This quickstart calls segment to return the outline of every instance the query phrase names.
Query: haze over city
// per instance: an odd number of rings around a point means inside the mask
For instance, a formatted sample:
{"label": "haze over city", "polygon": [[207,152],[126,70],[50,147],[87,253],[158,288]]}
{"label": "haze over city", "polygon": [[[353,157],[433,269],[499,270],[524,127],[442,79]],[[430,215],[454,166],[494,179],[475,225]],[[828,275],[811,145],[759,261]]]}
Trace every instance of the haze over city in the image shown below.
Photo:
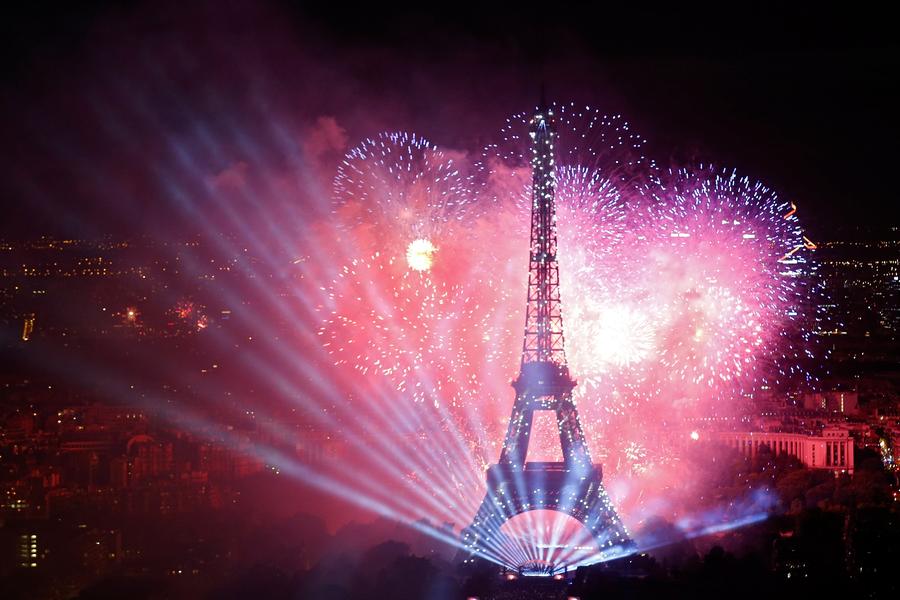
{"label": "haze over city", "polygon": [[3,25],[0,273],[0,595],[12,598],[243,598],[567,598],[841,593],[896,594],[891,572],[900,539],[898,363],[900,225],[893,210],[898,52],[886,19],[872,12],[751,6],[708,9],[429,7],[314,7],[301,3],[97,3],[84,6],[22,8]]}

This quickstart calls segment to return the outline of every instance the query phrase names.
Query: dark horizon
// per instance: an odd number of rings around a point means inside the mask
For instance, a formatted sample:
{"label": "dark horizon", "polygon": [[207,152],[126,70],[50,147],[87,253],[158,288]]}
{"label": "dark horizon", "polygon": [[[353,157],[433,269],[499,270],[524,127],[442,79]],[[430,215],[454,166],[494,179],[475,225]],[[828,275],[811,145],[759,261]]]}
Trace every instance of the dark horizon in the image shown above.
{"label": "dark horizon", "polygon": [[[96,2],[81,8],[23,8],[5,21],[2,77],[0,81],[3,223],[0,235],[19,239],[47,234],[84,236],[149,234],[161,227],[182,227],[160,174],[173,170],[172,141],[195,152],[205,134],[221,146],[216,157],[206,149],[195,176],[209,179],[248,157],[233,135],[236,131],[263,150],[253,159],[278,172],[284,163],[265,128],[274,125],[302,143],[319,117],[332,117],[345,133],[347,146],[380,130],[412,130],[445,147],[476,154],[510,114],[531,108],[543,81],[551,101],[587,103],[624,116],[648,141],[649,151],[662,167],[702,162],[735,169],[768,185],[800,206],[802,223],[814,238],[831,239],[847,235],[847,230],[897,226],[891,169],[897,162],[900,51],[886,20],[873,13],[752,7],[658,11],[618,8],[571,8],[541,22],[528,11],[514,13],[464,6],[436,16],[423,9],[394,12],[362,8],[348,16],[336,9],[278,2],[255,8],[238,2],[224,7],[168,4],[161,10],[144,3]],[[324,157],[321,169],[325,180],[340,154]]]}

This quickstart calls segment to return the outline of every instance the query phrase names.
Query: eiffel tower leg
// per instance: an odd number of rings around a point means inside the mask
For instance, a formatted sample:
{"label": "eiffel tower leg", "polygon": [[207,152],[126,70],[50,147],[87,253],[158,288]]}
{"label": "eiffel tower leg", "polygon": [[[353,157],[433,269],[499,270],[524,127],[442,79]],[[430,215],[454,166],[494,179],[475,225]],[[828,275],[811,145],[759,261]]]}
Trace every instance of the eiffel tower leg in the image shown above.
{"label": "eiffel tower leg", "polygon": [[533,549],[514,536],[508,536],[501,531],[501,527],[512,517],[537,507],[535,501],[529,492],[529,485],[523,472],[507,464],[495,464],[490,467],[487,477],[487,492],[470,526],[461,532],[461,542],[463,547],[457,555],[460,562],[469,559],[476,555],[509,565],[520,564],[532,557]]}
{"label": "eiffel tower leg", "polygon": [[563,453],[564,460],[569,467],[575,470],[583,471],[589,468],[592,461],[586,445],[584,434],[578,417],[578,413],[570,394],[556,399],[556,414],[558,430]]}
{"label": "eiffel tower leg", "polygon": [[581,519],[585,526],[591,533],[597,543],[600,556],[604,558],[611,558],[631,552],[636,547],[625,527],[611,503],[602,485],[598,483],[587,500],[587,506]]}
{"label": "eiffel tower leg", "polygon": [[501,451],[500,463],[510,463],[520,466],[524,465],[529,445],[529,436],[533,422],[533,409],[527,406],[527,399],[521,396],[517,396],[510,419],[507,434],[504,445]]}
{"label": "eiffel tower leg", "polygon": [[[556,185],[554,147],[553,112],[543,104],[530,122],[532,181],[531,229],[525,327],[519,376],[512,382],[516,397],[499,463],[491,466],[487,475],[487,492],[472,525],[463,531],[462,544],[469,557],[477,554],[509,564],[519,564],[519,549],[524,560],[541,562],[527,541],[514,548],[506,544],[500,530],[504,522],[511,517],[531,510],[548,509],[566,513],[583,523],[600,545],[600,561],[604,552],[611,554],[630,543],[627,532],[610,503],[602,486],[602,469],[591,460],[572,394],[577,382],[571,377],[565,358],[556,229],[555,194]],[[564,458],[562,463],[526,463],[534,410],[554,410]]]}
{"label": "eiffel tower leg", "polygon": [[499,542],[500,528],[508,517],[499,513],[497,505],[494,500],[492,490],[488,490],[470,526],[462,530],[461,535],[462,547],[457,555],[459,561],[464,561],[479,555],[484,558],[496,560],[496,546]]}

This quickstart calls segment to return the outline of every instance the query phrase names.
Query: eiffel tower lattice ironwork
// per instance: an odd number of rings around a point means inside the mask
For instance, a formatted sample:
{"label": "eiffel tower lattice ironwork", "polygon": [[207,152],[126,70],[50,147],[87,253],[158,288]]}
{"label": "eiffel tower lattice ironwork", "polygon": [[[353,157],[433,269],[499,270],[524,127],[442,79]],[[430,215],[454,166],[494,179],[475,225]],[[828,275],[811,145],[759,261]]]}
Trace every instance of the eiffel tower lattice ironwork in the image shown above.
{"label": "eiffel tower lattice ironwork", "polygon": [[[508,563],[510,556],[500,550],[505,538],[499,528],[511,517],[532,510],[553,510],[568,514],[582,523],[592,535],[597,547],[596,561],[611,558],[631,550],[633,544],[602,486],[602,466],[592,462],[572,394],[577,382],[570,376],[565,356],[557,248],[555,201],[556,178],[555,174],[553,112],[543,103],[530,122],[532,180],[532,200],[529,269],[525,328],[520,374],[512,383],[516,396],[499,462],[488,468],[486,495],[470,526],[461,532],[467,558],[479,555]],[[564,462],[526,462],[534,411],[555,411]]]}

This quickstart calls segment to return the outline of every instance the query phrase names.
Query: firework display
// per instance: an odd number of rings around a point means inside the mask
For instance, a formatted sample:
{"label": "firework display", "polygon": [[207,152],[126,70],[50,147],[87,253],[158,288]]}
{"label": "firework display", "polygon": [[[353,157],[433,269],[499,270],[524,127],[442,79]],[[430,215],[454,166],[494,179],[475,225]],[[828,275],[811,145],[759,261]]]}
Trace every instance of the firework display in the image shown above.
{"label": "firework display", "polygon": [[815,268],[808,259],[808,253],[795,252],[806,243],[795,209],[762,184],[731,172],[702,167],[696,170],[684,169],[669,172],[662,182],[649,188],[651,196],[646,273],[655,275],[646,290],[652,305],[658,306],[659,364],[670,374],[668,385],[680,382],[694,388],[706,387],[712,389],[721,384],[779,383],[790,372],[798,371],[801,351],[792,338],[792,332],[799,332],[808,349],[808,323],[802,323],[810,278]]}
{"label": "firework display", "polygon": [[377,253],[365,259],[355,260],[343,267],[329,288],[329,299],[335,310],[322,326],[323,343],[338,364],[347,364],[364,374],[382,375],[395,382],[397,392],[415,402],[446,403],[455,407],[475,401],[474,393],[480,385],[480,367],[497,360],[499,351],[490,341],[504,335],[507,323],[496,314],[497,302],[483,304],[479,297],[505,299],[504,293],[489,282],[473,282],[471,287],[448,285],[408,267],[405,261]]}
{"label": "firework display", "polygon": [[410,248],[414,256],[422,256],[413,244],[430,244],[433,251],[449,228],[472,216],[477,206],[472,187],[472,177],[464,175],[462,161],[447,155],[423,137],[403,132],[385,132],[363,142],[348,152],[339,166],[333,189],[338,226],[346,228],[365,227],[380,244],[396,244],[405,249]]}
{"label": "firework display", "polygon": [[[672,428],[672,424],[706,415],[735,415],[745,394],[760,386],[792,386],[812,379],[804,366],[814,351],[809,296],[817,293],[811,241],[804,237],[796,207],[762,184],[731,171],[705,166],[660,170],[644,152],[645,140],[619,116],[606,116],[594,108],[553,105],[558,134],[555,169],[562,304],[569,366],[578,383],[575,397],[594,458],[605,463],[610,493],[626,521],[642,519],[652,493],[691,481],[672,445],[696,441],[696,431]],[[336,254],[337,266],[325,284],[318,338],[334,365],[360,390],[380,381],[390,389],[401,412],[416,413],[418,425],[429,421],[463,439],[460,447],[436,447],[440,457],[418,468],[438,478],[441,465],[465,463],[477,471],[496,459],[513,396],[508,383],[515,374],[521,354],[521,306],[525,296],[531,177],[526,112],[510,118],[470,171],[448,153],[415,134],[381,134],[348,152],[334,182],[334,212],[343,237]],[[529,460],[555,460],[560,445],[554,427],[536,422]],[[452,492],[430,490],[437,504],[474,506],[482,490],[455,485]]]}

